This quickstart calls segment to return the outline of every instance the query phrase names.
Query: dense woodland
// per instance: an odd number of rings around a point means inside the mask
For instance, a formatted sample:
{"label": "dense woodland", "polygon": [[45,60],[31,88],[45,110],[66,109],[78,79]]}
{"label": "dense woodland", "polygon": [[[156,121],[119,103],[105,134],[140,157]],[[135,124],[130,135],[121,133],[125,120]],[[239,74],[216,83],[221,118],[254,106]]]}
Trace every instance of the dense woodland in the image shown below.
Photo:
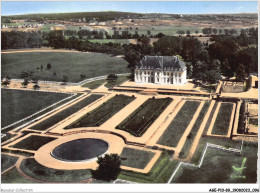
{"label": "dense woodland", "polygon": [[[21,48],[31,48],[44,46],[51,47],[56,49],[61,48],[73,49],[83,51],[97,52],[118,55],[125,55],[125,59],[129,64],[129,68],[133,71],[135,64],[145,55],[162,55],[166,56],[177,55],[181,56],[187,65],[188,71],[188,78],[192,78],[195,80],[200,80],[209,83],[214,83],[221,78],[221,74],[227,78],[236,76],[238,80],[244,80],[248,73],[257,72],[258,66],[258,28],[251,28],[249,29],[241,30],[240,35],[223,34],[217,35],[211,34],[211,38],[209,43],[201,43],[197,38],[188,36],[189,37],[179,36],[181,37],[169,36],[165,36],[164,34],[160,33],[155,36],[159,38],[159,40],[151,45],[150,40],[147,36],[135,34],[135,38],[138,40],[138,44],[134,45],[134,44],[104,43],[94,43],[84,39],[85,36],[90,36],[95,38],[108,35],[109,34],[98,32],[89,32],[86,30],[75,32],[68,31],[32,32],[2,32],[2,49]],[[123,32],[120,36],[124,35]]]}

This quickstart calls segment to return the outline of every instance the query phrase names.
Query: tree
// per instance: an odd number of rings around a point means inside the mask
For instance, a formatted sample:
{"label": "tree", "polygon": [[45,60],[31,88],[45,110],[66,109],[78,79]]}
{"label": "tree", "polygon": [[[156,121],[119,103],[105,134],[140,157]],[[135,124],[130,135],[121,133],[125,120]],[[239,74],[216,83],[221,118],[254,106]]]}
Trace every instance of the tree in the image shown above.
{"label": "tree", "polygon": [[198,30],[196,30],[195,33],[198,34]]}
{"label": "tree", "polygon": [[191,30],[186,30],[186,34],[189,36],[191,32],[189,31]]}
{"label": "tree", "polygon": [[223,76],[227,77],[229,80],[229,78],[234,76],[234,74],[232,70],[231,71],[231,67],[228,60],[226,59],[225,59],[221,66],[221,71]]}
{"label": "tree", "polygon": [[26,77],[22,83],[21,83],[23,87],[27,87],[27,86],[29,83],[28,77],[27,79]]}
{"label": "tree", "polygon": [[1,84],[5,87],[6,87],[10,84],[11,80],[11,79],[8,75],[6,78],[2,80]]}
{"label": "tree", "polygon": [[119,158],[118,154],[107,154],[103,157],[98,157],[97,163],[99,164],[98,168],[95,170],[91,170],[92,176],[94,178],[98,180],[100,180],[107,181],[116,180],[119,174],[120,174],[121,169],[120,167],[121,163],[120,156]]}
{"label": "tree", "polygon": [[48,63],[46,69],[49,70],[51,69],[51,65],[52,64]]}
{"label": "tree", "polygon": [[40,88],[41,87],[37,84],[36,84],[33,86],[34,90],[39,90]]}
{"label": "tree", "polygon": [[236,73],[236,80],[239,81],[244,81],[246,76],[245,66],[244,65],[240,63],[237,68]]}

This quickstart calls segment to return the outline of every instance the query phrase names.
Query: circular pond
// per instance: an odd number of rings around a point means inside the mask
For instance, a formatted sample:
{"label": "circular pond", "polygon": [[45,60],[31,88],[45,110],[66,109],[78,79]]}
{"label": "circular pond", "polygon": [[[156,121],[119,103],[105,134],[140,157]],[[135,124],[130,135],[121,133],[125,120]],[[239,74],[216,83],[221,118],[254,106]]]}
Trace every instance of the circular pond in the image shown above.
{"label": "circular pond", "polygon": [[76,162],[83,161],[89,161],[94,158],[96,159],[99,155],[100,156],[106,152],[107,152],[109,144],[103,140],[90,138],[85,138],[83,139],[78,139],[64,143],[56,147],[51,153],[54,158],[64,161]]}

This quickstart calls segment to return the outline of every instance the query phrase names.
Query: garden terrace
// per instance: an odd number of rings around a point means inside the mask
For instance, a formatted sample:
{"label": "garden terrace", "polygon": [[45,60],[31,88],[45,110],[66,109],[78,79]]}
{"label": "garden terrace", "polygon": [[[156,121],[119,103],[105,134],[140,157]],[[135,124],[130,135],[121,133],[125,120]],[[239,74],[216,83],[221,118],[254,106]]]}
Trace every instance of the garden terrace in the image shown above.
{"label": "garden terrace", "polygon": [[24,139],[12,146],[10,147],[21,149],[37,151],[39,148],[48,143],[56,139],[57,138],[41,136],[36,135],[32,135]]}
{"label": "garden terrace", "polygon": [[115,128],[118,129],[124,130],[128,132],[137,137],[140,137],[159,116],[172,101],[174,99],[168,98],[161,98],[159,99],[151,98],[146,101],[137,109],[127,118]]}
{"label": "garden terrace", "polygon": [[232,112],[233,108],[233,104],[231,103],[221,103],[221,105],[215,122],[213,127],[212,134],[219,135],[227,135],[228,133],[231,117]]}
{"label": "garden terrace", "polygon": [[121,179],[135,182],[142,183],[166,183],[169,181],[168,180],[177,166],[178,162],[178,161],[175,160],[171,161],[170,159],[172,156],[173,155],[169,153],[165,151],[166,152],[163,152],[152,168],[149,173],[145,174],[140,173],[131,171],[123,170],[121,172],[118,178],[119,179]]}
{"label": "garden terrace", "polygon": [[14,165],[17,161],[18,159],[18,157],[16,157],[4,154],[1,154],[1,172],[3,172]]}
{"label": "garden terrace", "polygon": [[74,182],[84,180],[90,178],[91,176],[90,170],[85,169],[83,170],[59,170],[46,167],[45,167],[40,164],[33,158],[27,158],[22,161],[20,168],[25,174],[33,178],[41,180],[44,180],[48,182]]}
{"label": "garden terrace", "polygon": [[70,125],[63,129],[68,129],[80,127],[92,127],[99,126],[105,122],[115,114],[135,99],[135,98],[133,95],[132,97],[124,95],[117,95],[105,102],[101,105],[92,111],[88,113]]}
{"label": "garden terrace", "polygon": [[205,116],[208,110],[210,104],[207,100],[204,105],[198,117],[189,134],[186,139],[184,146],[183,146],[181,151],[179,155],[179,157],[185,159],[188,154],[195,137],[198,131]]}
{"label": "garden terrace", "polygon": [[[52,52],[52,50],[49,52],[29,52],[29,49],[28,52],[20,53],[14,53],[2,54],[2,72],[1,70],[2,77],[6,77],[8,75],[13,78],[22,78],[21,75],[22,72],[26,72],[33,71],[33,76],[37,77],[39,80],[54,81],[62,82],[64,75],[68,77],[68,82],[79,82],[85,79],[101,76],[106,76],[104,75],[115,73],[115,74],[126,73],[129,71],[127,67],[127,63],[124,59],[110,56],[106,54],[96,53],[68,52]],[[50,69],[46,70],[46,66],[49,60],[51,65]],[[41,70],[42,69],[36,70],[36,69],[41,67],[42,64],[43,68],[45,69]]]}
{"label": "garden terrace", "polygon": [[57,102],[70,96],[72,96],[69,94],[59,93],[35,91],[16,90],[10,89],[1,89],[1,101],[2,99],[1,111],[3,112],[1,115],[1,127],[4,127],[9,125],[15,122],[25,118]]}
{"label": "garden terrace", "polygon": [[185,103],[173,120],[164,132],[157,142],[158,144],[167,146],[171,147],[175,147],[179,144],[178,143],[186,129],[193,117],[197,109],[200,104],[200,102],[194,101],[186,101]]}
{"label": "garden terrace", "polygon": [[121,158],[121,165],[131,167],[133,168],[144,169],[153,157],[156,154],[154,153],[149,151],[145,151],[137,149],[129,148],[125,147],[122,152],[120,156]]}
{"label": "garden terrace", "polygon": [[[200,168],[189,166],[182,165],[177,172],[175,177],[173,179],[172,183],[257,183],[257,142],[256,144],[245,142],[243,146],[243,150],[240,156],[232,152],[225,151],[218,149],[212,147],[208,148],[204,158],[202,166]],[[231,176],[235,174],[236,175],[235,171],[231,166],[240,167],[242,162],[245,157],[246,161],[244,166],[246,169],[242,171],[241,176],[246,176],[239,178],[232,178]]]}
{"label": "garden terrace", "polygon": [[86,106],[103,97],[103,95],[99,95],[93,94],[85,98],[79,102],[71,106],[56,114],[52,116],[45,120],[44,120],[37,124],[31,127],[30,128],[30,129],[37,130],[45,130],[56,124],[66,118],[75,113]]}

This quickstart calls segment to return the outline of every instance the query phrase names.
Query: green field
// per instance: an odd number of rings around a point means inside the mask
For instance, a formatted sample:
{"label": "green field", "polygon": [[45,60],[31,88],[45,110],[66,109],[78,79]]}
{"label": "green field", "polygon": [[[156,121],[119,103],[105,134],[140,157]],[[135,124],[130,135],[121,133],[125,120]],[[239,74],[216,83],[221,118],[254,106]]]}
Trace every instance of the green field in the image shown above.
{"label": "green field", "polygon": [[129,44],[129,40],[127,39],[92,39],[88,41],[91,41],[89,42],[100,43],[109,43],[109,42],[113,43],[128,44]]}
{"label": "green field", "polygon": [[88,127],[99,126],[102,124],[127,105],[135,99],[135,97],[133,97],[122,95],[117,95],[105,102],[101,105],[85,115],[70,125],[63,129],[68,129],[80,127]]}
{"label": "green field", "polygon": [[227,135],[228,133],[231,117],[232,112],[233,108],[233,104],[231,103],[221,103],[221,104],[216,120],[212,130],[212,134],[221,135]]}
{"label": "green field", "polygon": [[159,144],[172,147],[176,147],[178,144],[178,143],[186,129],[193,117],[197,109],[200,104],[200,102],[194,101],[186,101],[183,106],[170,124],[164,132],[157,142]]}
{"label": "green field", "polygon": [[168,98],[161,98],[157,99],[151,98],[147,100],[144,103],[130,115],[121,123],[115,128],[118,129],[124,130],[128,132],[137,137],[140,137],[149,127],[160,115],[170,103],[174,99]]}
{"label": "green field", "polygon": [[[202,165],[199,169],[191,166],[186,166],[182,165],[178,171],[173,179],[172,183],[256,183],[257,179],[257,149],[258,143],[251,143],[245,142],[243,146],[243,150],[241,155],[232,152],[222,151],[218,149],[214,148],[208,148]],[[233,167],[240,168],[244,159],[246,159],[244,167],[245,167],[240,175]]]}
{"label": "green field", "polygon": [[104,96],[102,95],[95,95],[93,94],[91,95],[77,103],[54,115],[50,117],[31,127],[30,129],[37,130],[45,130],[56,124],[69,116],[75,113],[81,109],[92,103],[102,97]]}
{"label": "green field", "polygon": [[11,156],[9,155],[1,154],[1,172],[3,172],[14,165],[18,159],[18,157]]}
{"label": "green field", "polygon": [[175,160],[171,161],[170,159],[172,156],[172,154],[167,152],[162,152],[162,154],[161,155],[152,168],[149,173],[145,174],[136,172],[123,170],[120,174],[118,178],[119,179],[121,179],[135,182],[142,183],[167,183],[172,173],[176,168],[178,163],[179,162]]}
{"label": "green field", "polygon": [[74,182],[79,181],[90,178],[91,176],[90,170],[85,169],[83,170],[60,170],[56,169],[48,168],[40,164],[33,158],[27,158],[22,161],[20,168],[25,174],[31,177],[41,180],[43,180],[51,182]]}
{"label": "green field", "polygon": [[179,155],[180,158],[186,158],[186,157],[188,154],[194,139],[197,133],[204,118],[206,113],[207,113],[210,103],[207,101],[206,101],[199,115],[190,132],[186,139],[185,143]]}
{"label": "green field", "polygon": [[[46,52],[29,52],[23,53],[2,54],[2,66],[1,70],[2,78],[8,75],[12,78],[21,78],[21,72],[34,72],[33,76],[38,78],[40,80],[58,81],[63,82],[63,76],[68,76],[68,82],[78,82],[82,80],[80,75],[84,75],[86,79],[89,78],[106,75],[113,73],[117,74],[121,73],[125,73],[129,71],[127,67],[127,63],[124,59],[110,56],[105,54],[97,53],[92,53],[74,52],[68,53]],[[46,67],[49,62],[51,65],[51,70],[46,70]],[[41,68],[41,64],[43,66],[43,70],[39,69],[37,71],[37,67]]]}
{"label": "green field", "polygon": [[122,152],[120,156],[121,158],[121,165],[131,167],[140,169],[144,169],[151,159],[152,159],[155,154],[154,152],[145,151],[136,149],[130,148],[125,147]]}
{"label": "green field", "polygon": [[28,137],[19,142],[12,146],[10,147],[21,149],[37,151],[39,148],[48,143],[56,139],[56,138],[44,136],[32,135]]}
{"label": "green field", "polygon": [[1,112],[2,110],[1,119],[1,127],[4,127],[15,122],[20,120],[24,118],[57,102],[61,100],[70,96],[69,94],[57,93],[33,91],[28,91],[5,89],[1,89]]}

